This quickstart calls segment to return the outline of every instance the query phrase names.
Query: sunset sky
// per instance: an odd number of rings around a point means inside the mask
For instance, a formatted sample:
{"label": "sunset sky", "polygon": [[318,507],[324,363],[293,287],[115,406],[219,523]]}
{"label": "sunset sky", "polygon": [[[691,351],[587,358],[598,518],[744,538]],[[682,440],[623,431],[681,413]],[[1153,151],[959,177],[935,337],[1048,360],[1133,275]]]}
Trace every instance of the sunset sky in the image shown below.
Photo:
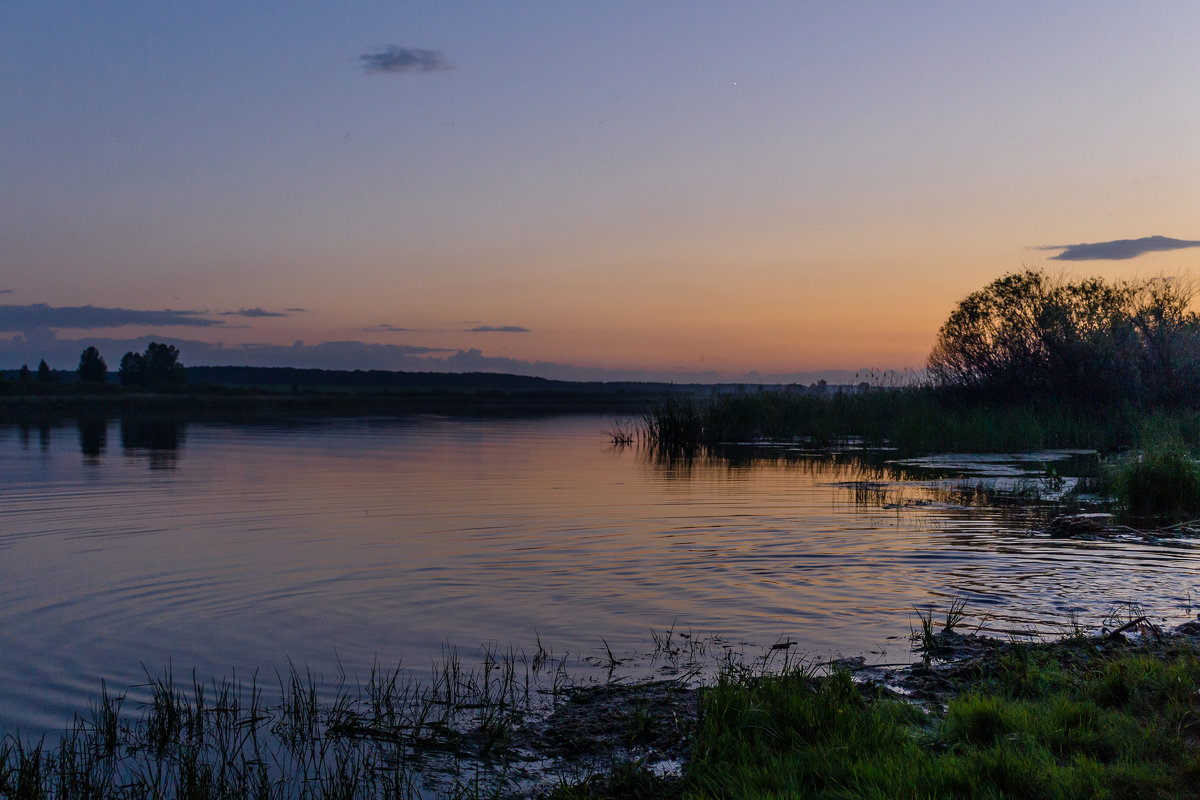
{"label": "sunset sky", "polygon": [[[1004,273],[1028,266],[1109,278],[1200,272],[1200,3],[674,3],[126,2],[93,3],[14,0],[0,9],[0,368],[46,358],[54,368],[74,368],[82,344],[97,342],[114,369],[124,344],[149,336],[179,344],[183,362],[499,370],[564,377],[776,377],[922,366],[941,322],[960,298]],[[1179,239],[1170,249],[1145,252],[1106,243],[1157,236]]]}

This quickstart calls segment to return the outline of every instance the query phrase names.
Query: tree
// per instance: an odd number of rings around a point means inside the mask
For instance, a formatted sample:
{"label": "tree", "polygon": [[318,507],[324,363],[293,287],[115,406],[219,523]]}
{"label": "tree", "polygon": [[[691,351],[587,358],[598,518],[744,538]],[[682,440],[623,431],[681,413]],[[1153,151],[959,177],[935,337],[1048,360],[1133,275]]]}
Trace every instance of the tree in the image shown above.
{"label": "tree", "polygon": [[1027,389],[1029,380],[1045,371],[1045,354],[1042,347],[1039,319],[1051,293],[1050,281],[1042,272],[1028,270],[1002,277],[962,300],[943,325],[928,360],[929,372],[936,384],[961,388],[996,390],[1002,388],[1017,391]]}
{"label": "tree", "polygon": [[179,351],[174,346],[151,342],[143,355],[128,351],[122,358],[119,371],[119,378],[122,386],[155,387],[186,383],[187,377],[185,368],[179,361]]}
{"label": "tree", "polygon": [[122,358],[119,367],[118,376],[121,386],[140,386],[144,384],[144,356],[128,351]]}
{"label": "tree", "polygon": [[101,384],[105,383],[107,376],[107,365],[96,347],[90,345],[82,352],[77,372],[79,379],[84,382]]}
{"label": "tree", "polygon": [[179,352],[177,348],[170,345],[150,342],[144,355],[144,370],[147,381],[152,384],[176,384],[187,383],[186,371],[184,367],[179,361]]}
{"label": "tree", "polygon": [[1200,386],[1200,368],[1196,346],[1200,341],[1200,320],[1187,309],[1194,294],[1189,285],[1166,277],[1108,283],[1098,278],[1067,282],[1034,269],[1003,276],[961,301],[943,325],[928,361],[929,373],[935,384],[978,392],[995,399],[1027,399],[1040,396],[1085,403],[1126,399],[1155,402],[1178,402],[1194,395]]}
{"label": "tree", "polygon": [[1196,356],[1200,342],[1200,318],[1188,308],[1198,292],[1191,280],[1156,277],[1141,282],[1132,298],[1131,319],[1141,343],[1141,379],[1153,397],[1166,402],[1179,402],[1200,385],[1200,366]]}
{"label": "tree", "polygon": [[40,361],[37,371],[37,379],[39,382],[46,383],[53,381],[53,376],[51,370],[44,359]]}

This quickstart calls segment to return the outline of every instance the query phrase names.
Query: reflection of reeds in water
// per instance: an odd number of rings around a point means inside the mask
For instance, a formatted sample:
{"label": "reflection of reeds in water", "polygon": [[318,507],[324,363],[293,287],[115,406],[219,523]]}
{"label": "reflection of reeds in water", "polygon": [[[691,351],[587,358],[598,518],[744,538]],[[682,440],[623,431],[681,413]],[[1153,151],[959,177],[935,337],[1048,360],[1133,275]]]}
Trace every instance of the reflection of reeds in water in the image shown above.
{"label": "reflection of reeds in water", "polygon": [[633,420],[626,418],[617,418],[610,429],[606,433],[614,447],[623,447],[632,445],[636,442],[637,436],[637,426]]}

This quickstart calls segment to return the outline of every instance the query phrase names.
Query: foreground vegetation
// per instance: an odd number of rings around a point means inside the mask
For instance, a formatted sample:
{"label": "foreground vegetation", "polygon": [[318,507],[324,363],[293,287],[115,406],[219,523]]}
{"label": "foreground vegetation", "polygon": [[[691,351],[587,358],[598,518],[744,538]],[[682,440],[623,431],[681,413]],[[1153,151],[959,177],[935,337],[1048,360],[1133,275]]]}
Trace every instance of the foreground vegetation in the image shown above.
{"label": "foreground vegetation", "polygon": [[968,671],[945,709],[926,709],[878,690],[856,685],[846,671],[819,679],[803,668],[781,675],[754,679],[726,676],[704,696],[703,716],[682,790],[688,797],[1023,798],[1200,797],[1200,696],[1200,664],[1194,642],[1176,643],[1159,653],[1097,648],[1093,642],[1044,647],[1017,647]]}
{"label": "foreground vegetation", "polygon": [[[138,716],[128,714],[123,696],[107,694],[56,743],[29,743],[10,735],[0,742],[0,797],[13,798],[371,798],[375,797],[712,798],[1091,798],[1200,797],[1200,624],[1189,623],[1167,636],[1141,618],[1097,637],[1075,635],[1053,643],[1017,643],[957,634],[951,629],[962,613],[956,606],[942,631],[927,623],[915,637],[926,659],[888,682],[854,679],[855,662],[835,665],[832,672],[785,660],[776,668],[728,663],[714,683],[696,692],[671,681],[638,686],[556,687],[545,710],[536,714],[520,658],[504,657],[471,671],[451,661],[425,690],[393,673],[372,674],[362,687],[341,679],[330,700],[321,700],[312,676],[295,670],[278,681],[279,703],[267,703],[258,684],[175,682],[169,673],[148,681],[149,697]],[[686,754],[681,772],[663,772],[660,761],[672,753]],[[578,766],[547,781],[546,764],[572,761]],[[607,755],[584,762],[603,737]],[[1132,640],[1125,635],[1136,627],[1144,634]]]}

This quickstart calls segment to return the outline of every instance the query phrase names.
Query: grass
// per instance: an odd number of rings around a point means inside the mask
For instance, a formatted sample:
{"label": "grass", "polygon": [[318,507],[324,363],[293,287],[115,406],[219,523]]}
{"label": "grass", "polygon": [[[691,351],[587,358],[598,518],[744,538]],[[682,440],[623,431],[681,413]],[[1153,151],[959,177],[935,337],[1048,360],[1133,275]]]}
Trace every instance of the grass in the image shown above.
{"label": "grass", "polygon": [[1181,437],[1177,435],[1154,436],[1148,445],[1112,462],[1104,472],[1108,492],[1116,497],[1120,510],[1135,516],[1175,516],[1200,511],[1200,465],[1190,455]]}
{"label": "grass", "polygon": [[[934,612],[931,606],[924,612],[916,608],[921,630],[913,629],[910,639],[926,661],[943,653],[944,647],[935,624]],[[951,634],[965,617],[966,607],[966,598],[959,597],[953,599],[945,614],[944,623],[940,631],[941,634]]]}
{"label": "grass", "polygon": [[1065,647],[1015,647],[991,667],[966,681],[945,708],[928,711],[878,690],[857,685],[845,671],[821,678],[803,666],[784,674],[746,679],[728,676],[704,694],[701,722],[684,779],[684,798],[959,798],[964,797],[1085,798],[1200,797],[1200,694],[1200,664],[1194,646],[1181,646],[1160,657],[1136,652],[1098,653],[1095,647],[1072,649]]}

